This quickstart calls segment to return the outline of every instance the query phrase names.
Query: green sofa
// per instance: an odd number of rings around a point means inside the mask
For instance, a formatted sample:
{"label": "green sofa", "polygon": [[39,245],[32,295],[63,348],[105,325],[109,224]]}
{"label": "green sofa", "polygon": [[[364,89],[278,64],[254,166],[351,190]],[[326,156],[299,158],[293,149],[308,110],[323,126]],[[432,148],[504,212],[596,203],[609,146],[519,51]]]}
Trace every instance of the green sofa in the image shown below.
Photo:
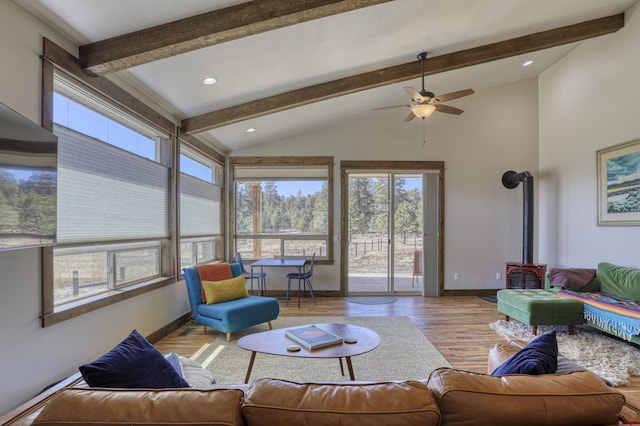
{"label": "green sofa", "polygon": [[569,290],[553,286],[548,277],[545,281],[546,288],[551,291],[556,291],[558,295],[581,301],[584,307],[584,318],[589,325],[633,343],[640,344],[640,269],[636,269],[612,264],[606,262],[602,262],[597,265],[595,277],[583,287],[577,290]]}

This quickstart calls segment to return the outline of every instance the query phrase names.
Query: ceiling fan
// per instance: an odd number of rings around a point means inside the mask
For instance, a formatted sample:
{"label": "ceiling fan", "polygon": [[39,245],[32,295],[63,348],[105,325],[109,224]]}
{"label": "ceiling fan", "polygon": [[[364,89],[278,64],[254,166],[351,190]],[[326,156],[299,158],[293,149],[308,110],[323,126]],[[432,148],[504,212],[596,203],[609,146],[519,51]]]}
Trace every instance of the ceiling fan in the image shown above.
{"label": "ceiling fan", "polygon": [[422,118],[427,118],[435,111],[458,115],[462,114],[463,110],[457,108],[442,104],[443,102],[463,97],[474,93],[473,89],[467,89],[436,96],[433,92],[425,91],[424,80],[424,63],[427,57],[427,52],[422,52],[416,56],[421,61],[422,81],[422,91],[418,91],[410,87],[404,87],[405,91],[409,94],[413,103],[409,105],[400,105],[376,108],[373,110],[378,110],[403,107],[408,107],[412,109],[404,121],[407,122],[417,117]]}

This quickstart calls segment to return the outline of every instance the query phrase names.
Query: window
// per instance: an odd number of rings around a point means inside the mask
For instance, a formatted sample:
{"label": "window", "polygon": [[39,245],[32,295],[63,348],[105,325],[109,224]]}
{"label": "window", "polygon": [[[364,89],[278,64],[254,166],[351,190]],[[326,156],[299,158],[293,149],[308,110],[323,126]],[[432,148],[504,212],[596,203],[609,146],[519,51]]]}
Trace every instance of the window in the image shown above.
{"label": "window", "polygon": [[57,307],[90,297],[123,289],[128,286],[161,278],[163,270],[170,271],[170,266],[162,264],[163,250],[169,251],[169,217],[170,158],[162,158],[161,153],[171,151],[162,147],[171,144],[168,135],[133,117],[60,73],[54,73],[53,86],[53,131],[58,137],[58,205],[57,244],[53,251],[53,306]]}
{"label": "window", "polygon": [[181,268],[222,259],[222,213],[221,206],[222,190],[220,184],[222,180],[222,169],[221,165],[198,154],[193,150],[186,147],[181,147],[180,164],[180,264]]}
{"label": "window", "polygon": [[284,257],[304,257],[309,258],[315,253],[318,260],[333,261],[333,245],[332,240],[333,228],[332,189],[333,159],[329,157],[294,157],[283,159],[259,158],[238,158],[230,159],[233,187],[234,207],[231,220],[235,232],[232,247],[245,258]]}
{"label": "window", "polygon": [[[77,59],[45,37],[43,51],[43,105],[42,126],[58,135],[58,192],[57,245],[42,247],[42,325],[46,327],[176,282],[179,267],[222,258],[222,180],[225,157],[192,136],[182,134],[179,155],[176,124],[103,76],[90,79],[77,65]],[[185,173],[174,173],[181,165]]]}

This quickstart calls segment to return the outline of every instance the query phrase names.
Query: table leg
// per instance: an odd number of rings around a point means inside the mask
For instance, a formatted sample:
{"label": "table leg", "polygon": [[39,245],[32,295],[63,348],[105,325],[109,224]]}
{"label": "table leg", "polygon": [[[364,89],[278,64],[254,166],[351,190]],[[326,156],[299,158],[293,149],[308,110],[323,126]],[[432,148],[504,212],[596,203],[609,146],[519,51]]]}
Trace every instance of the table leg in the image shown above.
{"label": "table leg", "polygon": [[350,379],[352,381],[356,380],[355,379],[355,378],[352,365],[351,358],[350,356],[345,357],[349,373]]}
{"label": "table leg", "polygon": [[342,362],[342,357],[340,357],[339,360],[341,375],[343,376],[345,375],[344,371],[343,360]]}
{"label": "table leg", "polygon": [[250,376],[254,362],[256,356],[256,352],[254,351],[252,351],[250,359],[250,362],[247,371],[244,383],[247,384],[248,384]]}
{"label": "table leg", "polygon": [[[251,294],[253,294],[253,282],[254,270],[254,266],[252,265],[250,266],[251,272],[251,280],[250,278],[251,284]],[[260,287],[260,283],[258,283],[258,291]]]}

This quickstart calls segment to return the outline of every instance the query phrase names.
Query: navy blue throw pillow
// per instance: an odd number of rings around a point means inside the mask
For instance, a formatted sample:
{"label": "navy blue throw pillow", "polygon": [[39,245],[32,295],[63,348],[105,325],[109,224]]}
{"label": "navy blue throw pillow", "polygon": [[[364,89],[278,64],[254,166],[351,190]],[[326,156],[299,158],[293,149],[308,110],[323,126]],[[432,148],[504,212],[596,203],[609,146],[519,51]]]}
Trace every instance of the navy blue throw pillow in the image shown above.
{"label": "navy blue throw pillow", "polygon": [[494,370],[491,375],[496,376],[508,374],[530,374],[534,375],[555,373],[557,369],[558,348],[557,344],[556,333],[554,330],[553,332],[538,336],[518,352],[510,357]]}
{"label": "navy blue throw pillow", "polygon": [[134,329],[130,335],[108,352],[93,362],[78,367],[82,376],[90,387],[122,388],[184,388],[190,386],[160,352]]}

